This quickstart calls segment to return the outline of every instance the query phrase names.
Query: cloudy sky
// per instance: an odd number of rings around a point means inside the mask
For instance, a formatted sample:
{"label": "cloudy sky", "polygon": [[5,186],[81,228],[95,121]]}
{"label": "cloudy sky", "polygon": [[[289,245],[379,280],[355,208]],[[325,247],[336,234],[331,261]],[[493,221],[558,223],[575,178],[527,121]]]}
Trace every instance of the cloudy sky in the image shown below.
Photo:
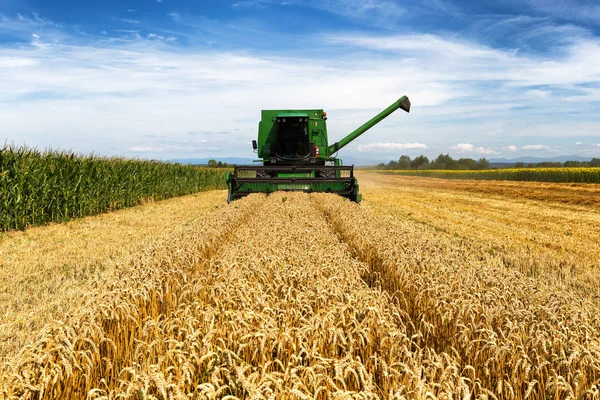
{"label": "cloudy sky", "polygon": [[255,138],[261,108],[322,108],[327,110],[330,140],[338,139],[406,93],[414,104],[410,114],[398,111],[339,153],[367,160],[389,160],[402,154],[435,156],[443,152],[456,157],[512,158],[526,155],[544,157],[567,155],[600,157],[600,3],[596,0],[426,0],[413,2],[394,0],[109,0],[94,2],[67,0],[0,0],[0,140],[10,144],[159,159],[209,157],[253,157],[250,141]]}

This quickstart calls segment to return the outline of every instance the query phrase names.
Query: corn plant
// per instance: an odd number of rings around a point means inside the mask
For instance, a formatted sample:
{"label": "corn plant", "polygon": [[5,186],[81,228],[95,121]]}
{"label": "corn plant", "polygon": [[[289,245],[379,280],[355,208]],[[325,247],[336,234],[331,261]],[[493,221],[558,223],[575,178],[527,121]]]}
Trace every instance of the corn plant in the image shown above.
{"label": "corn plant", "polygon": [[92,155],[83,156],[71,152],[41,151],[25,147],[16,147],[6,146],[0,149],[0,230],[24,229],[31,226],[54,222],[61,222],[71,219],[105,212],[135,205],[147,200],[160,200],[210,189],[225,188],[224,177],[226,171],[146,160],[99,157]]}

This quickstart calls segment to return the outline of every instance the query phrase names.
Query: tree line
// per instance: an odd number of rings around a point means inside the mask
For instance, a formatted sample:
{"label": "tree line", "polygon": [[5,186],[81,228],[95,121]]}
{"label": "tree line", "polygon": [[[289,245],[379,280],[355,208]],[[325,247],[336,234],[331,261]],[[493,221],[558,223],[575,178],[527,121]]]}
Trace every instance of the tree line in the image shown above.
{"label": "tree line", "polygon": [[573,167],[600,167],[600,158],[593,158],[590,162],[572,161],[567,161],[563,163],[559,162],[549,162],[531,163],[527,164],[523,162],[519,162],[515,163],[514,168],[550,168]]}
{"label": "tree line", "polygon": [[[376,169],[387,170],[406,170],[410,169],[421,170],[475,170],[490,169],[490,162],[485,158],[480,158],[478,161],[470,158],[461,158],[456,160],[447,154],[441,154],[434,160],[430,162],[429,158],[423,155],[418,156],[413,159],[406,155],[402,155],[397,161],[393,160],[386,164],[382,162],[376,166]],[[514,164],[513,168],[534,168],[585,167],[600,167],[600,158],[594,158],[589,162],[572,161],[560,162],[551,162],[529,163],[518,162]]]}
{"label": "tree line", "polygon": [[210,159],[207,164],[207,167],[212,168],[224,168],[235,167],[235,164],[229,164],[225,162],[219,161],[218,162],[214,159]]}
{"label": "tree line", "polygon": [[452,170],[456,169],[467,170],[487,169],[491,167],[488,160],[484,158],[477,160],[469,158],[461,158],[457,160],[453,159],[449,154],[440,154],[435,160],[431,161],[426,156],[422,155],[418,156],[413,159],[406,155],[402,155],[398,161],[393,160],[386,164],[384,163],[377,164],[377,169],[405,170],[406,169],[429,169]]}

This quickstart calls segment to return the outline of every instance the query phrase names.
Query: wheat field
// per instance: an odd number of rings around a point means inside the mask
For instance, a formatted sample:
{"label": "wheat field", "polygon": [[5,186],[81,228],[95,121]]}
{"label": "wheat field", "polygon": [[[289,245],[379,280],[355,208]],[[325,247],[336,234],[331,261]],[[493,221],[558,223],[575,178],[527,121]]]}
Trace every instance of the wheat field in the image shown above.
{"label": "wheat field", "polygon": [[[534,198],[511,191],[501,194],[503,182],[444,183],[435,188],[427,178],[393,177],[364,173],[358,175],[364,197],[360,205],[329,194],[280,193],[250,196],[226,206],[224,191],[214,191],[1,237],[3,336],[0,397],[32,399],[242,399],[589,399],[600,398],[600,217],[593,200],[567,203],[550,195]],[[583,199],[594,184],[579,190],[569,186],[576,197]],[[89,273],[90,264],[103,266]],[[5,322],[18,315],[19,323]],[[27,248],[37,251],[28,258]]]}

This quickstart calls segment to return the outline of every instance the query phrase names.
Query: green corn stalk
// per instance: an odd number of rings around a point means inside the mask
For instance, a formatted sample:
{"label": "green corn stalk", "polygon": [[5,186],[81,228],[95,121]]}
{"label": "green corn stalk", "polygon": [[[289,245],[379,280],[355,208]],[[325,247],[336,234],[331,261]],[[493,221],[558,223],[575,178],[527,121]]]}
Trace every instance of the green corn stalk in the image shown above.
{"label": "green corn stalk", "polygon": [[82,156],[74,153],[53,151],[40,151],[26,147],[3,146],[0,150],[0,231],[15,229],[24,229],[30,226],[62,221],[136,205],[143,201],[150,199],[160,200],[205,190],[225,188],[224,177],[227,171],[144,160],[100,157],[94,155]]}

